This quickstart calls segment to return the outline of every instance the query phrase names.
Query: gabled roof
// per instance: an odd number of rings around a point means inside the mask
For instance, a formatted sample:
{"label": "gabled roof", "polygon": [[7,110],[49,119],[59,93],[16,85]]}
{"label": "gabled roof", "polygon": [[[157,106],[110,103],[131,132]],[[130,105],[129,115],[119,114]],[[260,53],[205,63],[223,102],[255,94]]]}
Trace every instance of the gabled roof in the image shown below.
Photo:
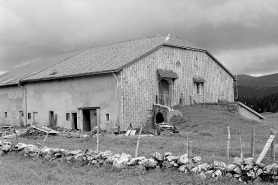
{"label": "gabled roof", "polygon": [[[50,65],[43,67],[38,70],[33,70],[27,75],[23,75],[24,78],[20,78],[16,81],[24,82],[33,81],[48,80],[60,78],[65,78],[72,77],[106,73],[117,72],[129,65],[135,62],[160,48],[160,47],[165,46],[184,48],[191,50],[196,50],[204,52],[213,57],[210,53],[203,49],[193,44],[174,35],[167,34],[165,35],[159,35],[151,37],[144,38],[132,40],[90,48],[84,51],[75,54],[71,54],[67,57],[60,57],[62,56],[54,57],[55,61]],[[234,78],[231,72],[224,67],[221,63],[214,58],[215,61],[220,65]],[[48,62],[47,59],[40,62],[43,65],[47,65]],[[29,68],[31,69],[33,64],[30,64]],[[28,68],[26,65],[25,68]],[[0,80],[1,82],[1,75]]]}
{"label": "gabled roof", "polygon": [[54,57],[49,58],[35,62],[24,65],[8,72],[4,74],[0,75],[0,86],[16,85],[20,82],[19,81],[27,77],[35,74],[54,65],[63,61],[81,52],[73,52],[75,53],[71,53]]}

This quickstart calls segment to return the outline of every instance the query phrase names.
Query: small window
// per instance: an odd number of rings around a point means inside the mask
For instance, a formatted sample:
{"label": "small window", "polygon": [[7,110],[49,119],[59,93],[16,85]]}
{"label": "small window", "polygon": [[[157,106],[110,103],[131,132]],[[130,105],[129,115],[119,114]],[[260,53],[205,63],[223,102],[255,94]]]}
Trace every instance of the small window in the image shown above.
{"label": "small window", "polygon": [[176,63],[176,67],[181,67],[181,65],[180,61],[177,61]]}
{"label": "small window", "polygon": [[31,118],[31,113],[28,113],[28,120],[32,119]]}
{"label": "small window", "polygon": [[5,118],[7,118],[7,112],[5,112]]}
{"label": "small window", "polygon": [[110,114],[106,114],[106,121],[110,121]]}
{"label": "small window", "polygon": [[68,113],[66,113],[66,120],[69,121],[70,119],[70,114]]}
{"label": "small window", "polygon": [[196,85],[196,94],[201,95],[203,95],[204,83],[195,83]]}

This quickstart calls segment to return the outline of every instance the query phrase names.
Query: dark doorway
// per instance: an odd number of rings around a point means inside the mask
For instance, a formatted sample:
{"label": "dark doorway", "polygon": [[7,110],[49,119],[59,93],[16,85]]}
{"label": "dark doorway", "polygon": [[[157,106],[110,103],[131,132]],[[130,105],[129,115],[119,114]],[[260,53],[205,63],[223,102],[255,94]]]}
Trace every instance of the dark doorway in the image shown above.
{"label": "dark doorway", "polygon": [[72,129],[73,129],[77,130],[77,113],[72,113]]}
{"label": "dark doorway", "polygon": [[90,110],[83,110],[83,131],[91,131],[91,123],[90,114]]}
{"label": "dark doorway", "polygon": [[161,81],[160,79],[160,84],[159,84],[160,86],[159,91],[160,99],[160,103],[163,105],[169,105],[170,101],[170,93],[169,93],[170,91],[169,84],[166,80],[162,79]]}
{"label": "dark doorway", "polygon": [[19,118],[20,126],[24,126],[24,116],[23,111],[19,111]]}
{"label": "dark doorway", "polygon": [[50,128],[53,128],[54,122],[54,111],[49,111],[49,124]]}
{"label": "dark doorway", "polygon": [[156,118],[156,123],[160,123],[164,122],[164,119],[162,113],[158,112],[160,113],[157,113]]}

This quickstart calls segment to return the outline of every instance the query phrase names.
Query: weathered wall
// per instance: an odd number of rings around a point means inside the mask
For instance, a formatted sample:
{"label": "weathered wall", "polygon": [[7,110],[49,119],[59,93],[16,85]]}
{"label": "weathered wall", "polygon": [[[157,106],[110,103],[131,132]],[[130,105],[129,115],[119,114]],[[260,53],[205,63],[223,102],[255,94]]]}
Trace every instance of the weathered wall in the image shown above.
{"label": "weathered wall", "polygon": [[[23,111],[23,101],[24,93],[22,87],[16,86],[7,86],[5,87],[0,87],[0,124],[7,124],[9,125],[20,126],[24,124],[20,121],[22,115],[20,115],[19,111]],[[7,112],[7,119],[5,116],[5,112]],[[24,120],[23,118],[22,121]]]}
{"label": "weathered wall", "polygon": [[[174,71],[179,75],[179,79],[175,80],[173,90],[173,100],[175,103],[179,103],[182,92],[184,99],[184,104],[189,105],[191,102],[191,97],[195,96],[193,85],[194,87],[193,77],[198,76],[204,78],[206,81],[204,85],[204,96],[198,96],[201,100],[205,100],[205,102],[216,102],[220,99],[230,101],[234,101],[233,78],[218,64],[207,54],[203,52],[194,51],[171,47],[164,46],[153,53],[141,59],[137,62],[123,69],[121,75],[119,76],[121,83],[121,103],[122,107],[121,112],[121,118],[122,126],[126,128],[131,124],[134,126],[140,126],[141,123],[145,123],[147,118],[147,110],[151,110],[156,100],[156,95],[158,95],[158,82],[157,69],[170,69]],[[182,64],[179,68],[176,64],[177,60]]]}
{"label": "weathered wall", "polygon": [[[54,114],[58,114],[57,126],[71,128],[71,120],[67,121],[66,118],[66,113],[78,113],[78,128],[82,128],[82,111],[77,109],[81,107],[100,107],[100,125],[102,129],[108,129],[116,127],[117,117],[118,106],[116,78],[111,74],[104,74],[102,75],[98,75],[66,79],[41,82],[29,83],[25,85],[27,89],[27,109],[28,113],[32,113],[32,118],[28,122],[29,124],[33,122],[33,112],[38,112],[38,122],[43,125],[49,125],[49,111],[54,111]],[[110,121],[105,121],[105,115],[110,113]]]}

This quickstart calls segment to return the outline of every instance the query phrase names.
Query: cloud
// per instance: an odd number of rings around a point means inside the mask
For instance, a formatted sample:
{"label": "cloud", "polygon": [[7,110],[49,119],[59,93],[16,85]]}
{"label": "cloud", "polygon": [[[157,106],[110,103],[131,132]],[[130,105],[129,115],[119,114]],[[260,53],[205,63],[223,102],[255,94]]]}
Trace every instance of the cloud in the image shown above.
{"label": "cloud", "polygon": [[[93,46],[149,36],[170,32],[190,41],[201,47],[207,49],[213,54],[217,56],[232,56],[230,52],[240,52],[243,57],[245,51],[254,51],[258,48],[269,48],[278,44],[277,31],[278,33],[277,14],[278,1],[274,0],[212,0],[208,1],[198,0],[178,0],[174,1],[164,0],[139,0],[135,1],[125,0],[104,0],[100,1],[92,0],[50,0],[46,1],[32,0],[19,1],[13,0],[6,1],[0,0],[0,25],[1,29],[0,36],[0,71],[5,71],[10,70],[22,64],[53,56],[80,50]],[[270,62],[273,60],[266,56],[266,62]],[[236,66],[228,64],[231,68]],[[223,63],[227,63],[225,58]],[[248,71],[247,68],[241,68]]]}
{"label": "cloud", "polygon": [[272,45],[268,47],[260,47],[251,49],[243,50],[234,50],[224,51],[215,57],[219,60],[228,68],[235,74],[237,70],[238,75],[239,74],[248,74],[257,76],[258,75],[263,75],[271,73],[277,73],[278,71],[277,65],[278,61],[278,45]]}

